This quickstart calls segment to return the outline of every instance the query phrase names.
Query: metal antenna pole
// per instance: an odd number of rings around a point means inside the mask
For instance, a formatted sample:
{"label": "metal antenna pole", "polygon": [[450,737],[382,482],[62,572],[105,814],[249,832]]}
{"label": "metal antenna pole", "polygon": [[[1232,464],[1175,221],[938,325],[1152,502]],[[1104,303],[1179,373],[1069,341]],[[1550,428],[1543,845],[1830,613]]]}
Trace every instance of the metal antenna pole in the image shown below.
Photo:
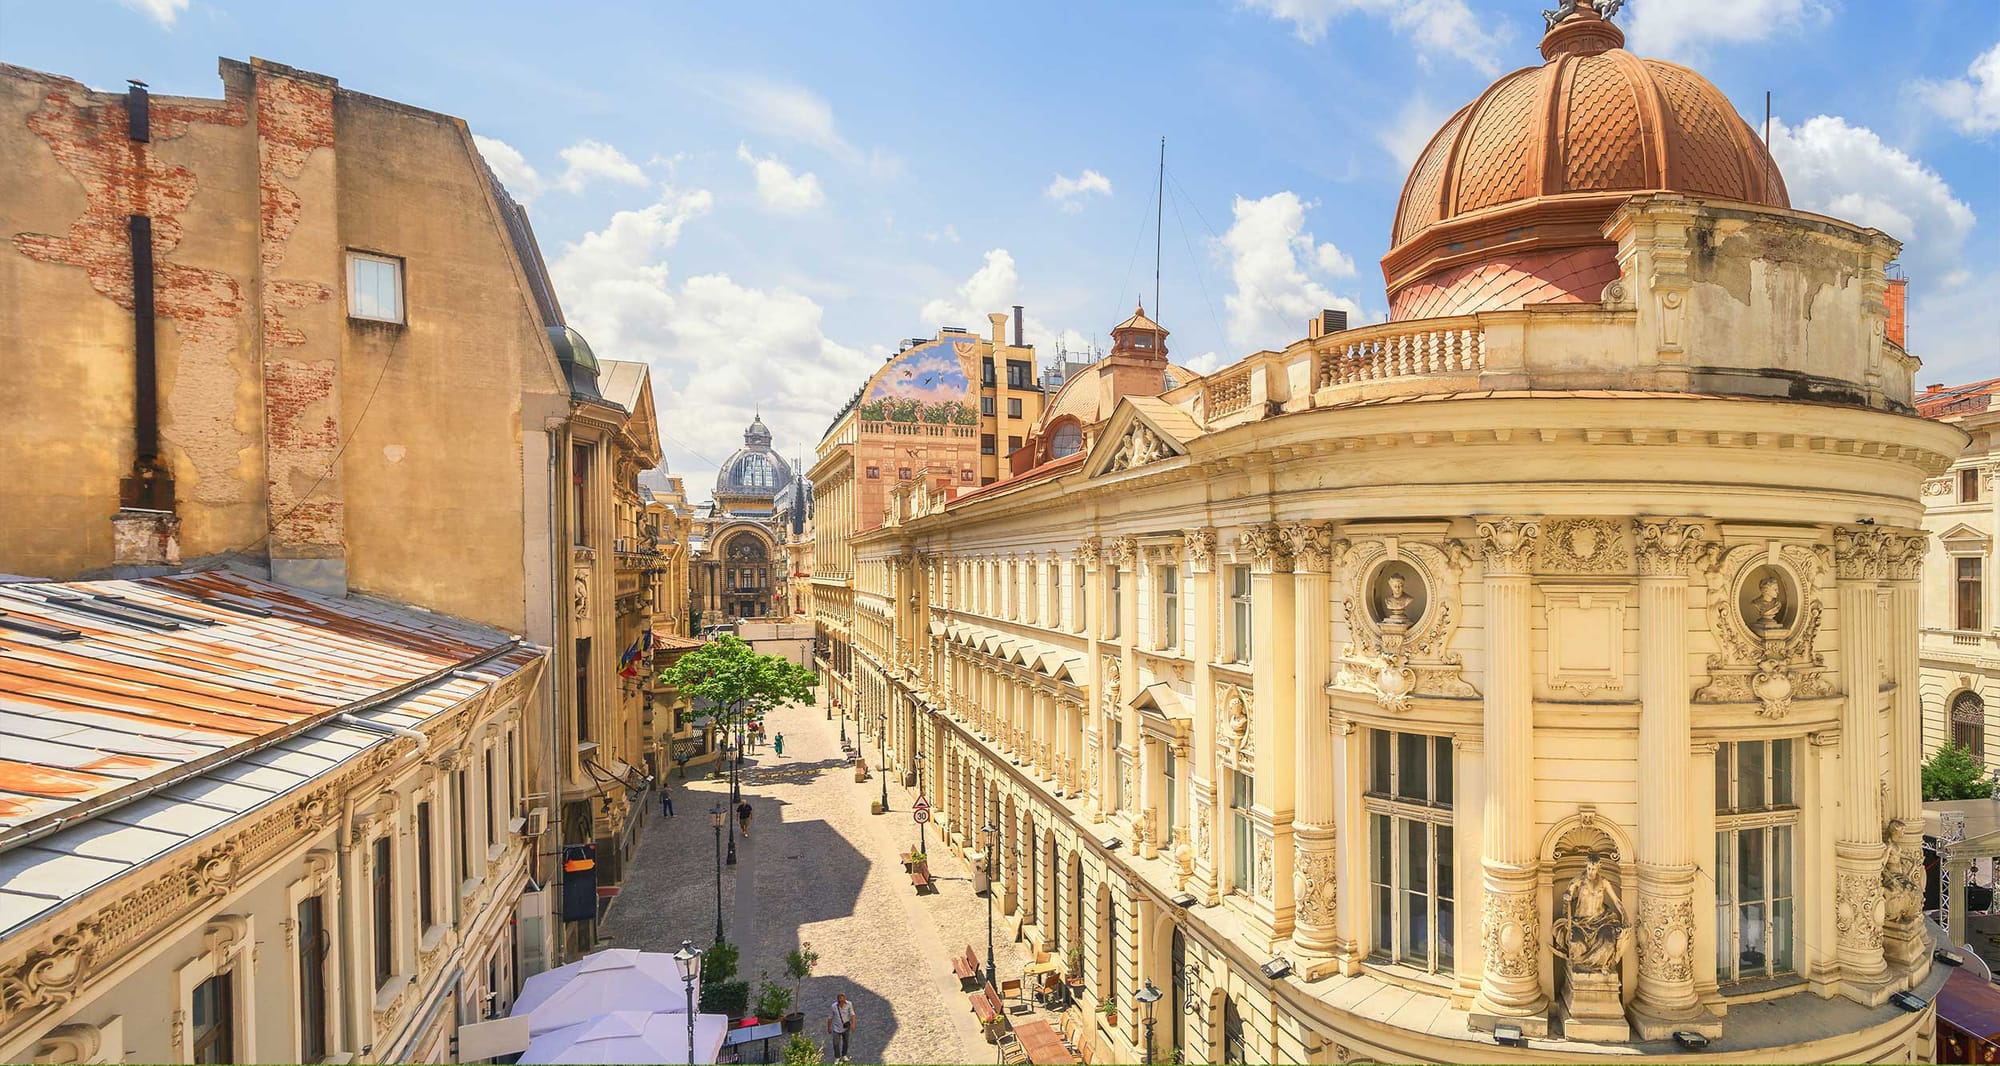
{"label": "metal antenna pole", "polygon": [[[1159,164],[1156,185],[1156,244],[1155,267],[1155,305],[1153,318],[1157,323],[1160,313],[1160,304],[1161,252],[1163,229],[1164,156],[1166,140],[1163,135],[1160,140]],[[1154,347],[1158,348],[1158,339],[1156,335]]]}

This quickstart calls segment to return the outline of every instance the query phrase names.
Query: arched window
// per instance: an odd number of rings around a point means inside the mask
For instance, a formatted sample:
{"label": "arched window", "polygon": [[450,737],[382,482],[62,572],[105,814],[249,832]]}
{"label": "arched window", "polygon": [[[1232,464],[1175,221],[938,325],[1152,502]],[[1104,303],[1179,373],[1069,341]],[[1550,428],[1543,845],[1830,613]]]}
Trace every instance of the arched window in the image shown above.
{"label": "arched window", "polygon": [[1952,743],[1966,749],[1975,762],[1983,762],[1983,743],[1985,727],[1985,709],[1982,698],[1976,692],[1966,691],[1958,694],[1951,703],[1949,714]]}
{"label": "arched window", "polygon": [[744,457],[738,468],[738,482],[747,488],[760,489],[775,489],[773,469],[767,457],[761,454],[753,453]]}
{"label": "arched window", "polygon": [[1082,450],[1082,433],[1080,425],[1070,421],[1058,427],[1052,437],[1051,446],[1052,457],[1059,458],[1074,454]]}
{"label": "arched window", "polygon": [[1237,1066],[1248,1062],[1245,1045],[1242,1019],[1232,996],[1224,996],[1222,1011],[1222,1063]]}

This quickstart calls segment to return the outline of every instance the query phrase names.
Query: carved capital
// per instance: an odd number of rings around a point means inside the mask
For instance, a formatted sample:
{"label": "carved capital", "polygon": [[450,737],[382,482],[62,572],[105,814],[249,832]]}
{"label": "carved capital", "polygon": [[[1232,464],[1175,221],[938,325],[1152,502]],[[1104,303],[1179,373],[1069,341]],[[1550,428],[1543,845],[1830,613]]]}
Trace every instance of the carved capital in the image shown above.
{"label": "carved capital", "polygon": [[1885,574],[1889,536],[1888,531],[1866,526],[1849,527],[1837,527],[1834,531],[1834,560],[1836,577],[1841,580],[1856,581],[1880,580]]}
{"label": "carved capital", "polygon": [[1236,551],[1239,558],[1248,558],[1253,568],[1260,572],[1270,573],[1289,570],[1293,562],[1288,543],[1278,527],[1271,525],[1249,526],[1239,534]]}
{"label": "carved capital", "polygon": [[1488,575],[1522,575],[1530,572],[1534,564],[1536,546],[1541,530],[1539,520],[1507,516],[1492,516],[1480,519],[1477,526]]}
{"label": "carved capital", "polygon": [[1138,557],[1137,541],[1131,537],[1119,537],[1110,542],[1109,556],[1119,570],[1131,569]]}
{"label": "carved capital", "polygon": [[1885,552],[1885,564],[1888,578],[1899,581],[1914,581],[1920,577],[1923,562],[1929,546],[1930,533],[1919,530],[1893,530],[1887,536]]}
{"label": "carved capital", "polygon": [[1077,550],[1077,558],[1086,570],[1095,570],[1099,568],[1101,560],[1099,543],[1094,539],[1085,539],[1079,543]]}
{"label": "carved capital", "polygon": [[1321,523],[1299,522],[1283,526],[1280,531],[1285,545],[1293,559],[1294,571],[1324,573],[1331,570],[1336,561],[1335,540],[1329,526]]}
{"label": "carved capital", "polygon": [[1633,521],[1639,575],[1644,576],[1686,576],[1698,564],[1719,551],[1719,547],[1708,540],[1707,530],[1697,521],[1679,518],[1638,518]]}
{"label": "carved capital", "polygon": [[1189,530],[1185,535],[1184,548],[1191,572],[1198,573],[1206,573],[1212,570],[1216,538],[1213,530],[1205,529]]}

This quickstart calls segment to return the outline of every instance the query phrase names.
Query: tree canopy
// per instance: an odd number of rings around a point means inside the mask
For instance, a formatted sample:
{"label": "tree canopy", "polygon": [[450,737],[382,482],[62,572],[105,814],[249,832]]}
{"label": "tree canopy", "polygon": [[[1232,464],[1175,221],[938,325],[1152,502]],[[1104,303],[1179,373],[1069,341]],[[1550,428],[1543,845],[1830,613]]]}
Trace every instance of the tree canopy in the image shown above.
{"label": "tree canopy", "polygon": [[731,723],[744,716],[757,717],[785,703],[813,704],[817,676],[811,671],[779,656],[757,653],[738,636],[725,635],[683,655],[661,675],[661,681],[683,693],[710,702],[720,723]]}
{"label": "tree canopy", "polygon": [[1927,801],[1991,798],[1995,787],[1995,781],[1965,747],[1952,743],[1939,748],[1921,767],[1922,797]]}

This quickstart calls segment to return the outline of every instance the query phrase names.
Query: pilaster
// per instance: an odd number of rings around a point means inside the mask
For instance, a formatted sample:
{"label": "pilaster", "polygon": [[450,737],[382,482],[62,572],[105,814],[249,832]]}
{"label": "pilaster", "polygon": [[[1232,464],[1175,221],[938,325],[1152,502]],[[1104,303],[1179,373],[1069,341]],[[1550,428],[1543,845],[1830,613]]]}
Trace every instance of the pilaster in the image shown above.
{"label": "pilaster", "polygon": [[1912,983],[1920,982],[1929,972],[1932,945],[1922,913],[1924,878],[1922,862],[1921,723],[1919,644],[1921,639],[1919,604],[1921,567],[1928,545],[1928,534],[1918,530],[1891,530],[1885,552],[1885,570],[1889,583],[1885,660],[1892,689],[1889,716],[1889,756],[1883,834],[1886,855],[1883,878],[1887,898],[1884,943],[1886,960]]}
{"label": "pilaster", "polygon": [[1879,586],[1884,570],[1887,533],[1871,527],[1838,527],[1834,532],[1840,632],[1841,732],[1839,743],[1842,795],[1835,847],[1835,917],[1837,958],[1847,995],[1871,1005],[1881,1004],[1896,987],[1885,958],[1882,931],[1885,908],[1882,874],[1885,856],[1878,802],[1883,770],[1878,752],[1877,707],[1881,697]]}
{"label": "pilaster", "polygon": [[1251,722],[1254,749],[1273,756],[1257,759],[1254,772],[1259,839],[1254,843],[1253,898],[1258,916],[1268,922],[1269,937],[1280,940],[1290,934],[1294,907],[1294,853],[1290,838],[1297,759],[1276,756],[1296,740],[1295,709],[1294,581],[1292,548],[1283,528],[1270,525],[1245,528],[1238,541],[1238,558],[1248,558],[1252,568],[1253,682],[1257,707]]}
{"label": "pilaster", "polygon": [[1216,540],[1213,529],[1189,530],[1184,541],[1189,573],[1188,584],[1196,619],[1192,649],[1193,705],[1191,729],[1192,750],[1196,756],[1189,761],[1189,823],[1194,862],[1194,878],[1190,888],[1207,906],[1218,904],[1215,819],[1217,815],[1214,783],[1217,779],[1214,681],[1211,666],[1217,654],[1217,579],[1213,563]]}
{"label": "pilaster", "polygon": [[1328,772],[1335,760],[1334,743],[1327,716],[1326,686],[1331,682],[1331,575],[1336,553],[1330,528],[1313,522],[1288,525],[1283,531],[1293,558],[1293,678],[1295,761],[1309,770],[1298,776],[1294,821],[1294,962],[1304,968],[1308,981],[1337,968],[1335,956],[1339,943],[1335,773]]}

